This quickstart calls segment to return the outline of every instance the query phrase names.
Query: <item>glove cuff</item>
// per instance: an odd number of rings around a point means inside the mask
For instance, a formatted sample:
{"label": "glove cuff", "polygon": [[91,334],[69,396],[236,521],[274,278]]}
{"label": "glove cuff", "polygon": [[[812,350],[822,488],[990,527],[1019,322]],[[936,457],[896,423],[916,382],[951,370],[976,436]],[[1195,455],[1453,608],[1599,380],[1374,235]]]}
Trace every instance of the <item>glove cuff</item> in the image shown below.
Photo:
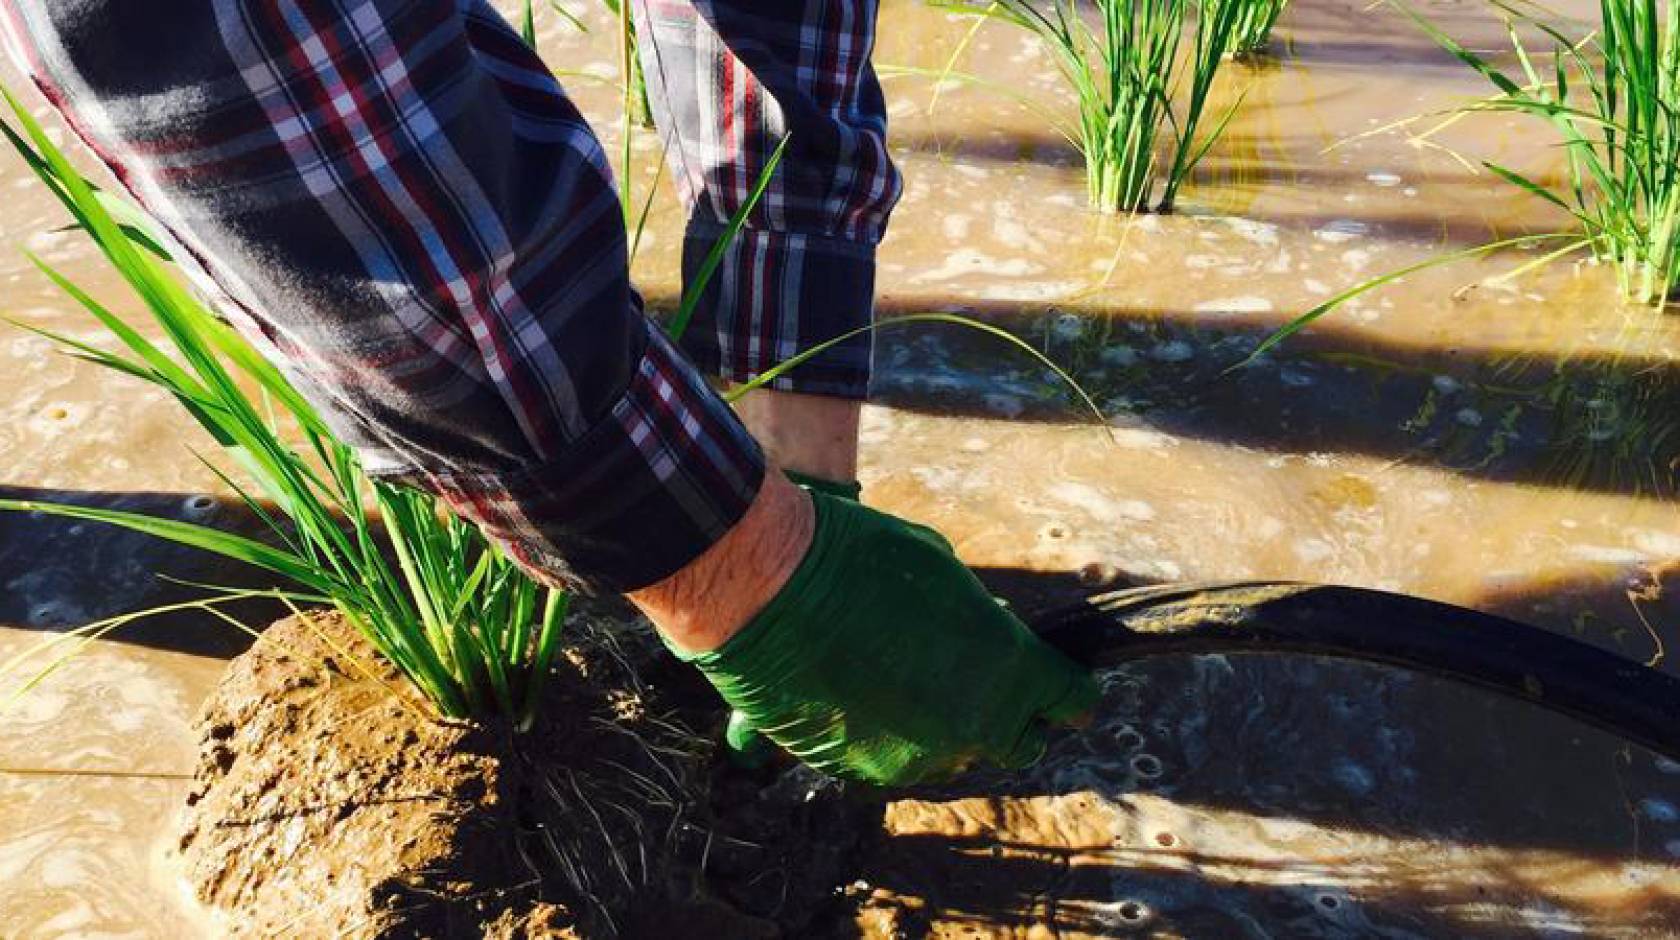
{"label": "glove cuff", "polygon": [[790,481],[814,493],[820,493],[856,502],[860,500],[861,492],[861,482],[855,480],[847,482],[832,480],[785,469],[783,471]]}

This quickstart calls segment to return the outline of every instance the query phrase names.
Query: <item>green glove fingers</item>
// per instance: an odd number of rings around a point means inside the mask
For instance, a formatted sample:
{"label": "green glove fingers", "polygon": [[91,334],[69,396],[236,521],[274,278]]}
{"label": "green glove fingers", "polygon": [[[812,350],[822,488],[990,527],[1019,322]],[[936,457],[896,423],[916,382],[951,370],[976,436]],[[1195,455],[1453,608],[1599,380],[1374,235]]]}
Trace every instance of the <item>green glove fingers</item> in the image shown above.
{"label": "green glove fingers", "polygon": [[732,710],[726,726],[724,739],[728,749],[727,753],[733,763],[745,769],[752,770],[765,766],[775,757],[776,749],[773,743],[759,732],[744,713],[738,710]]}
{"label": "green glove fingers", "polygon": [[979,759],[1012,767],[1029,763],[1042,753],[1044,723],[1078,716],[1093,706],[1099,693],[1092,677],[1040,641],[996,603],[942,541],[928,538],[920,528],[842,498],[815,491],[816,525],[811,548],[788,583],[757,617],[717,651],[680,655],[696,664],[746,721],[806,763],[827,772],[881,784],[907,784],[953,773]]}

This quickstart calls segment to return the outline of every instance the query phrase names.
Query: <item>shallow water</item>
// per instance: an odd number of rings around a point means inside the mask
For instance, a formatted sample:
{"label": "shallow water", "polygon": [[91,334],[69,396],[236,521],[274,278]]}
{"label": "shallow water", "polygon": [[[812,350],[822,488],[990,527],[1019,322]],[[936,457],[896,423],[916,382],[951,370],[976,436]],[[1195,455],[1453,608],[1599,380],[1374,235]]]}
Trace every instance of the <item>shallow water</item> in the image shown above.
{"label": "shallow water", "polygon": [[[1172,216],[1127,220],[1088,213],[1076,158],[1039,115],[984,85],[944,83],[913,74],[886,68],[894,146],[908,186],[881,258],[882,312],[961,311],[1010,328],[1075,374],[1103,412],[1098,424],[1042,365],[988,337],[947,326],[909,325],[880,333],[877,401],[865,412],[863,477],[869,502],[938,525],[973,566],[1036,603],[1104,585],[1188,579],[1291,578],[1381,587],[1505,613],[1650,661],[1674,638],[1680,523],[1674,507],[1680,321],[1616,303],[1610,273],[1589,264],[1562,263],[1507,284],[1487,280],[1531,258],[1521,254],[1437,269],[1356,301],[1252,365],[1229,372],[1276,326],[1355,281],[1442,251],[1560,224],[1556,214],[1441,151],[1379,128],[1486,91],[1398,17],[1350,0],[1298,0],[1285,16],[1275,65],[1229,70],[1228,93],[1247,87],[1244,109]],[[950,936],[1140,933],[1199,936],[1672,935],[1680,878],[1680,774],[1634,749],[1531,710],[1378,669],[1212,658],[1135,667],[1108,676],[1112,700],[1094,731],[1066,739],[1017,799],[899,802],[887,815],[911,874],[889,853],[872,913]],[[152,868],[192,754],[186,723],[236,640],[184,618],[94,649],[34,691],[0,727],[0,937],[183,936],[195,930]],[[12,380],[0,394],[0,492],[48,490],[184,516],[227,511],[194,495],[224,495],[188,449],[206,444],[167,400],[49,352],[46,342],[3,330],[0,353]],[[159,600],[155,569],[204,578],[201,560],[107,532],[0,516],[0,660],[53,631]],[[0,241],[24,247],[131,307],[51,204],[10,158],[0,161]],[[1065,105],[1042,52],[1007,29],[986,27],[960,65],[1054,109]],[[879,64],[940,69],[966,28],[942,14],[902,2],[884,14]],[[1546,173],[1550,137],[1520,120],[1492,117],[1455,125],[1439,140],[1479,158]],[[3,312],[88,338],[98,334],[17,253],[0,252]],[[661,199],[638,259],[641,283],[658,305],[672,297],[681,213]],[[580,39],[555,17],[543,27],[544,52],[561,68],[611,74],[610,29]],[[1456,36],[1490,48],[1502,33],[1475,5],[1425,4]],[[614,89],[582,78],[572,83],[589,114],[614,115]],[[642,135],[634,186],[649,186],[658,143]],[[982,886],[1010,876],[1015,887],[976,896],[951,889],[966,873]],[[9,771],[56,769],[164,776],[47,776]]]}
{"label": "shallow water", "polygon": [[[898,802],[886,814],[893,838],[867,874],[871,901],[863,919],[873,937],[926,925],[934,936],[1000,936],[1081,938],[1132,935],[1215,937],[1672,936],[1680,919],[1675,875],[1680,765],[1659,761],[1605,736],[1569,729],[1534,710],[1391,670],[1243,657],[1207,657],[1148,663],[1110,672],[1100,720],[1081,733],[1062,737],[1032,774],[1003,784],[1015,797],[999,800],[986,780],[954,793]],[[937,915],[918,918],[915,903],[927,903]]]}

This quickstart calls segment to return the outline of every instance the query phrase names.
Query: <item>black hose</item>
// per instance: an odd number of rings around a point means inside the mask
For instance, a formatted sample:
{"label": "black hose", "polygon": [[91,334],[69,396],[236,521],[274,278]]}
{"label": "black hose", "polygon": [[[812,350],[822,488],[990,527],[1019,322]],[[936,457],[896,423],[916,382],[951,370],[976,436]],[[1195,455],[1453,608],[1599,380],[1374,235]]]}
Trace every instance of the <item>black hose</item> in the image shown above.
{"label": "black hose", "polygon": [[1111,667],[1157,655],[1288,653],[1383,664],[1480,687],[1564,714],[1680,761],[1680,680],[1612,653],[1505,618],[1399,594],[1347,587],[1274,582],[1147,587],[1094,596],[1082,603],[1033,618],[1033,629],[1048,642],[1091,668]]}

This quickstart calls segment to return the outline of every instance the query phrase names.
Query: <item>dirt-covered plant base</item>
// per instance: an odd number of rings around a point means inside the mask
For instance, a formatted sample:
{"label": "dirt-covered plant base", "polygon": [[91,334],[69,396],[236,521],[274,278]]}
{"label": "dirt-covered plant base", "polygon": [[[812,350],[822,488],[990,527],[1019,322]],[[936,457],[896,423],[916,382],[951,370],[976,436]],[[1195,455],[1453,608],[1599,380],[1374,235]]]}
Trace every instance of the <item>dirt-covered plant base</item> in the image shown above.
{"label": "dirt-covered plant base", "polygon": [[180,865],[194,893],[212,909],[220,936],[477,937],[574,937],[640,933],[627,919],[644,916],[695,924],[717,919],[715,936],[764,936],[770,925],[698,897],[663,860],[679,858],[671,841],[695,828],[687,821],[709,759],[704,741],[651,705],[610,640],[599,637],[566,650],[532,733],[516,736],[504,728],[426,718],[394,697],[402,680],[333,614],[276,623],[253,649],[235,659],[200,715],[200,765],[179,826]]}
{"label": "dirt-covered plant base", "polygon": [[282,620],[230,665],[199,716],[200,763],[177,829],[177,867],[215,921],[209,934],[219,937],[470,938],[727,938],[731,940],[885,938],[918,933],[946,914],[1011,935],[1020,917],[1054,920],[1040,907],[1048,888],[1022,885],[1022,864],[975,864],[1000,844],[990,834],[1016,833],[1024,845],[1083,846],[1085,812],[1076,796],[1010,799],[1020,780],[987,773],[945,787],[890,794],[844,786],[789,762],[743,771],[714,751],[725,716],[716,694],[627,615],[589,610],[573,618],[532,732],[421,716],[394,696],[414,694],[335,613]]}

